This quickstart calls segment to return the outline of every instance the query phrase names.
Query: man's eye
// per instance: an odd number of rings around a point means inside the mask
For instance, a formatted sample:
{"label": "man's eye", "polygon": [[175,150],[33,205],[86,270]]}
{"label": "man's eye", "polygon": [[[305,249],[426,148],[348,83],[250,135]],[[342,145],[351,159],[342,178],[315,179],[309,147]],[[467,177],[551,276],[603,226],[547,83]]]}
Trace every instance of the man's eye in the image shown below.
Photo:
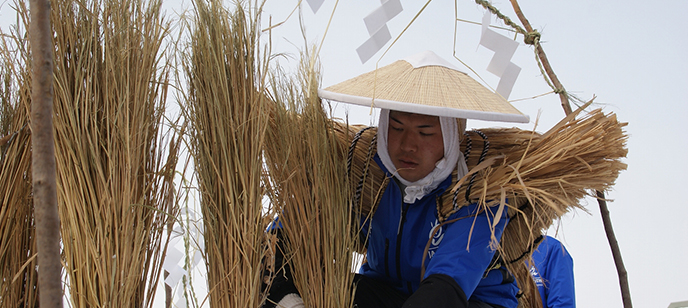
{"label": "man's eye", "polygon": [[402,128],[394,127],[395,126],[390,126],[392,130],[397,131],[402,131]]}
{"label": "man's eye", "polygon": [[430,133],[420,132],[420,135],[423,136],[433,136],[434,134],[435,133]]}

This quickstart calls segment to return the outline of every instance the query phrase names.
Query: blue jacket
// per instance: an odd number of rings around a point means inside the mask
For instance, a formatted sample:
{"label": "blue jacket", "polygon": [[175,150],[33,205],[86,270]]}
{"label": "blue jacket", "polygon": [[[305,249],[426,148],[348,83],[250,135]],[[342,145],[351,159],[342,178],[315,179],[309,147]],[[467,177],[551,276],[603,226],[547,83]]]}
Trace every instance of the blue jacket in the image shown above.
{"label": "blue jacket", "polygon": [[537,286],[543,303],[543,308],[575,308],[575,295],[572,257],[559,241],[549,236],[546,236],[532,256],[535,265],[530,267],[530,271]]}
{"label": "blue jacket", "polygon": [[[390,181],[383,194],[372,220],[363,223],[363,232],[369,232],[366,262],[359,270],[361,274],[386,282],[403,292],[410,294],[416,290],[422,280],[433,274],[445,274],[454,279],[462,290],[467,298],[474,298],[490,304],[495,304],[505,307],[517,307],[516,294],[518,290],[512,276],[504,269],[496,269],[485,273],[495,253],[489,246],[492,235],[490,224],[493,220],[496,207],[475,217],[471,216],[477,212],[477,204],[467,205],[446,219],[464,218],[445,225],[435,233],[425,259],[425,275],[421,278],[421,266],[426,245],[434,228],[438,227],[437,197],[449,189],[453,181],[450,175],[436,189],[413,204],[404,204],[402,192],[396,181]],[[494,236],[500,238],[508,220],[505,210],[499,222],[495,227]],[[389,177],[389,173],[376,155],[374,159]],[[469,235],[471,243],[467,251]]]}

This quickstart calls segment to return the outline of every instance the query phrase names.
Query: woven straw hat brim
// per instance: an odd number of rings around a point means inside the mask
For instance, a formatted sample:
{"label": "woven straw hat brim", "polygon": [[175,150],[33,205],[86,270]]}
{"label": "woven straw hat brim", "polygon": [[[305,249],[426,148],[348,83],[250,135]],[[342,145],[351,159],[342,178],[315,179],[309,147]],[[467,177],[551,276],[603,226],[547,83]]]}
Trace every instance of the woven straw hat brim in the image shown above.
{"label": "woven straw hat brim", "polygon": [[501,96],[489,90],[463,72],[440,65],[431,65],[414,68],[408,61],[400,60],[386,66],[318,91],[321,98],[341,102],[430,115],[493,121],[525,123],[529,123],[529,117],[521,113]]}

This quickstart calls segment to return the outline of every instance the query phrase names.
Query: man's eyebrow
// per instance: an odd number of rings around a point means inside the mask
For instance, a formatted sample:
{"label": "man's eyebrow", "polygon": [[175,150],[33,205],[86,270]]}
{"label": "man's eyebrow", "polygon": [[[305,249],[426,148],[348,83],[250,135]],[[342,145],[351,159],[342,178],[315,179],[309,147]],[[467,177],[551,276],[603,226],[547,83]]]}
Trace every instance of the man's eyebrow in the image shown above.
{"label": "man's eyebrow", "polygon": [[391,115],[390,114],[389,118],[396,122],[400,124],[403,124],[403,122],[402,122],[393,116]]}
{"label": "man's eyebrow", "polygon": [[[433,123],[429,124],[424,124],[416,126],[416,128],[431,128],[437,126]],[[403,125],[404,123],[395,117],[390,114],[389,117],[389,118],[395,122],[400,124]]]}
{"label": "man's eyebrow", "polygon": [[424,124],[416,126],[418,128],[429,128],[437,126],[434,124],[436,123],[432,123],[428,124]]}

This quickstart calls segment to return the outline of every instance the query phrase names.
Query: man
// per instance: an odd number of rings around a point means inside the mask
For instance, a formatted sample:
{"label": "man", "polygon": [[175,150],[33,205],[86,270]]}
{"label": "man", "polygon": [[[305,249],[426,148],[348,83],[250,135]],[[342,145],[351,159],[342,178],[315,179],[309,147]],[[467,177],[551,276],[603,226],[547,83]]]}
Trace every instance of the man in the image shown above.
{"label": "man", "polygon": [[575,295],[573,265],[573,261],[571,256],[563,245],[557,240],[550,236],[545,236],[543,240],[539,245],[536,251],[532,252],[533,263],[530,267],[531,274],[538,288],[542,300],[543,308],[575,308]]}
{"label": "man", "polygon": [[[517,307],[517,288],[513,278],[501,264],[501,258],[495,255],[494,248],[508,222],[506,211],[499,211],[494,207],[484,208],[475,203],[458,206],[449,213],[440,212],[440,199],[451,199],[450,189],[468,172],[464,157],[459,148],[466,118],[505,121],[527,122],[528,118],[519,112],[499,96],[488,90],[432,53],[426,52],[392,64],[321,91],[321,98],[364,105],[373,103],[370,97],[375,97],[375,104],[381,109],[377,132],[377,151],[372,168],[379,168],[387,178],[381,197],[370,207],[375,209],[371,219],[361,218],[362,234],[367,235],[366,260],[355,279],[357,287],[354,300],[355,307],[472,307]],[[286,290],[296,290],[289,285],[288,281],[280,281],[271,288],[269,302],[277,302],[278,307],[303,307],[297,293],[284,295]],[[396,78],[400,77],[413,79],[413,84]],[[376,76],[388,76],[380,80]]]}
{"label": "man", "polygon": [[[363,234],[369,234],[366,260],[355,279],[357,287],[354,303],[357,307],[517,307],[517,288],[511,275],[504,269],[488,269],[496,252],[490,247],[493,231],[495,237],[499,239],[508,220],[504,211],[499,224],[494,229],[490,225],[486,215],[494,216],[496,211],[479,213],[476,204],[464,207],[448,217],[446,221],[457,220],[440,226],[437,202],[437,197],[445,193],[458,179],[452,176],[453,169],[460,169],[459,175],[465,174],[467,169],[464,158],[458,148],[463,130],[456,119],[382,109],[380,117],[378,131],[378,152],[374,159],[378,166],[393,180],[387,185],[371,220],[363,220]],[[301,301],[292,293],[284,297],[277,307],[301,307]],[[286,284],[284,289],[295,290],[291,285]],[[283,294],[283,291],[273,290],[273,294]],[[421,280],[421,270],[424,266],[425,272]],[[426,254],[425,247],[429,241],[430,245]]]}
{"label": "man", "polygon": [[[370,231],[366,256],[367,262],[360,268],[355,302],[360,307],[517,307],[516,297],[517,289],[510,274],[504,270],[488,268],[496,252],[490,248],[493,233],[499,239],[508,220],[503,212],[500,222],[492,229],[486,215],[494,216],[496,211],[478,213],[476,204],[463,207],[444,220],[452,223],[440,225],[437,198],[446,192],[458,179],[450,175],[456,168],[461,169],[459,179],[466,171],[465,160],[458,149],[459,137],[463,132],[459,128],[456,119],[395,111],[382,110],[378,130],[378,152],[375,161],[395,181],[390,181],[383,194],[373,217],[364,227],[364,232]],[[429,241],[429,248],[425,254],[425,248]]]}

